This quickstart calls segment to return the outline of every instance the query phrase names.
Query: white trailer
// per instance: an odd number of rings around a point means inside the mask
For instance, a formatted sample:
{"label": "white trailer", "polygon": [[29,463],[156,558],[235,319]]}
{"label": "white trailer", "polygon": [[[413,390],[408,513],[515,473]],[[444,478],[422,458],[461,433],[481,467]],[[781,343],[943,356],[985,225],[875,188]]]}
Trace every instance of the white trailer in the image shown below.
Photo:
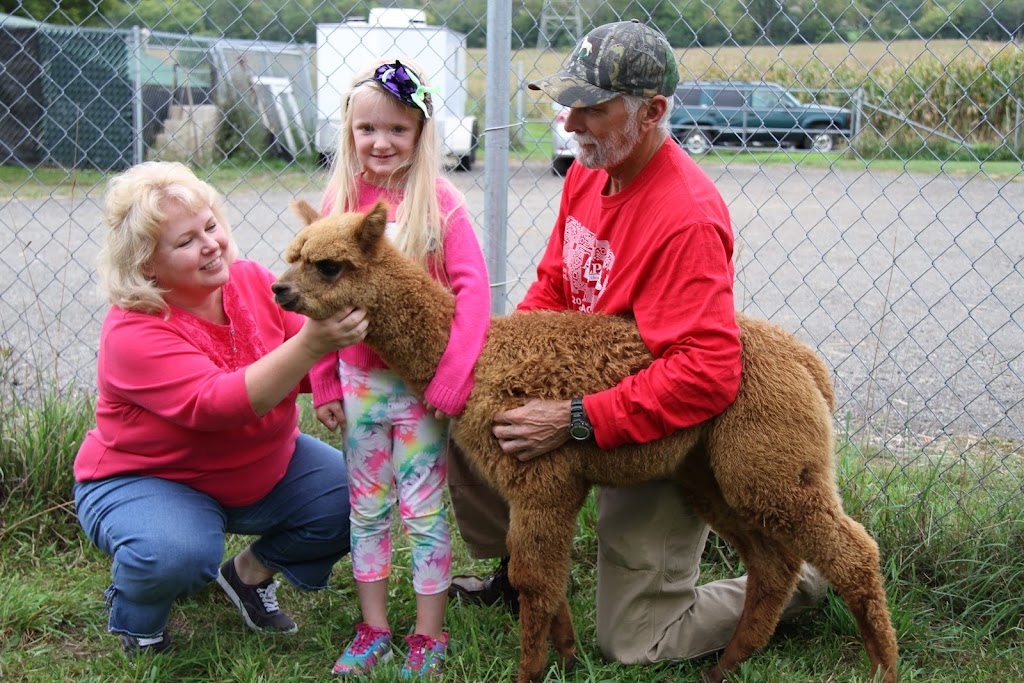
{"label": "white trailer", "polygon": [[317,25],[316,56],[317,93],[317,120],[316,147],[322,159],[329,159],[336,153],[342,95],[350,86],[354,75],[375,60],[407,57],[415,61],[422,69],[429,83],[440,88],[440,94],[433,96],[434,112],[443,149],[448,162],[462,170],[469,170],[475,162],[479,135],[476,118],[465,114],[467,101],[466,74],[467,54],[464,36],[444,27],[427,25],[417,18],[409,17],[399,22],[389,15],[371,13],[371,21],[350,21],[342,23]]}

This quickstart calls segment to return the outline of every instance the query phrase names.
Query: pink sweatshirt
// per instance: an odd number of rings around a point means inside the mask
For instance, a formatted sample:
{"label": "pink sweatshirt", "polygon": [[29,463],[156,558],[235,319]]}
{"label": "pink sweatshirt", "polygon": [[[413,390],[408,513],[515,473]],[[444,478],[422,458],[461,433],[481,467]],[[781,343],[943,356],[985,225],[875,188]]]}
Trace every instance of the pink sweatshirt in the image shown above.
{"label": "pink sweatshirt", "polygon": [[270,289],[275,275],[255,262],[238,260],[231,265],[230,280],[223,286],[223,302],[230,324],[216,325],[172,306],[169,318],[111,307],[104,321],[99,346],[96,427],[88,432],[73,464],[76,481],[90,481],[119,475],[142,474],[184,483],[228,506],[248,505],[264,497],[285,474],[298,436],[297,387],[262,418],[253,411],[245,386],[245,368],[298,332],[305,318],[277,307]]}
{"label": "pink sweatshirt", "polygon": [[[483,255],[468,215],[456,190],[446,178],[439,178],[437,184],[438,201],[442,218],[451,212],[444,229],[444,270],[455,299],[455,313],[449,341],[434,377],[425,390],[425,401],[449,415],[461,413],[473,387],[473,369],[484,344],[490,320],[490,287]],[[342,398],[342,391],[338,371],[338,358],[350,365],[369,368],[385,368],[386,364],[374,351],[363,343],[327,355],[316,364],[310,373],[315,407]],[[367,183],[359,178],[359,211],[368,211],[381,197],[389,203],[389,221],[394,221],[396,208],[405,195],[400,191],[390,190]],[[335,193],[328,189],[321,210],[325,216],[333,208]]]}

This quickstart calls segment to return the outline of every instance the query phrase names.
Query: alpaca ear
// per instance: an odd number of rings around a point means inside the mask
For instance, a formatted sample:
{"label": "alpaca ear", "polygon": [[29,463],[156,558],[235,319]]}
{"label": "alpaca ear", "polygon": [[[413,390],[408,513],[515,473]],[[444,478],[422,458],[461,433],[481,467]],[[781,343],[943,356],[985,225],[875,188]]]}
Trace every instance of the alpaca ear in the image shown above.
{"label": "alpaca ear", "polygon": [[306,241],[306,238],[304,234],[300,233],[291,242],[286,249],[284,256],[286,262],[290,264],[298,261],[301,255],[301,251]]}
{"label": "alpaca ear", "polygon": [[388,206],[384,200],[378,200],[374,207],[366,214],[361,225],[356,229],[356,239],[360,249],[364,253],[370,253],[384,234],[386,230]]}
{"label": "alpaca ear", "polygon": [[308,225],[323,217],[306,199],[298,199],[290,202],[291,207],[298,217],[303,220],[306,225]]}

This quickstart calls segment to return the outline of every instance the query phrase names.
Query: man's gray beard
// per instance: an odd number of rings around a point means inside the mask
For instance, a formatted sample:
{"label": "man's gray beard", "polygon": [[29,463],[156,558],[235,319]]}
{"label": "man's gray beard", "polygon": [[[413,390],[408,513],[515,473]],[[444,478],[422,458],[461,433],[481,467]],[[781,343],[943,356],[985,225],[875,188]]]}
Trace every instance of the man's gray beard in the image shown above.
{"label": "man's gray beard", "polygon": [[577,161],[586,168],[593,169],[606,169],[619,164],[631,154],[639,139],[639,122],[635,116],[630,116],[626,128],[620,132],[616,131],[609,139],[595,147],[592,152],[585,152],[581,147],[577,154]]}

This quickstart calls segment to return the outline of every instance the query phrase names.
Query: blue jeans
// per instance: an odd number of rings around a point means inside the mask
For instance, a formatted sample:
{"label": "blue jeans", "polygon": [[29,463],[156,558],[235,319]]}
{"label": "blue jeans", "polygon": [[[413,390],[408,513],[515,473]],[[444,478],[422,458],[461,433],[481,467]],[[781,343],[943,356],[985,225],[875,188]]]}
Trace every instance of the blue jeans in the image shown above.
{"label": "blue jeans", "polygon": [[257,560],[278,571],[291,583],[307,591],[326,587],[334,564],[349,551],[349,499],[346,470],[342,453],[310,436],[299,435],[292,460],[282,480],[261,500],[245,507],[227,507],[183,484],[149,476],[121,476],[75,484],[74,491],[78,518],[88,538],[112,558],[112,583],[106,594],[110,608],[108,631],[140,637],[154,637],[165,630],[174,599],[193,594],[215,578],[223,557],[226,533],[261,536],[250,547]]}

